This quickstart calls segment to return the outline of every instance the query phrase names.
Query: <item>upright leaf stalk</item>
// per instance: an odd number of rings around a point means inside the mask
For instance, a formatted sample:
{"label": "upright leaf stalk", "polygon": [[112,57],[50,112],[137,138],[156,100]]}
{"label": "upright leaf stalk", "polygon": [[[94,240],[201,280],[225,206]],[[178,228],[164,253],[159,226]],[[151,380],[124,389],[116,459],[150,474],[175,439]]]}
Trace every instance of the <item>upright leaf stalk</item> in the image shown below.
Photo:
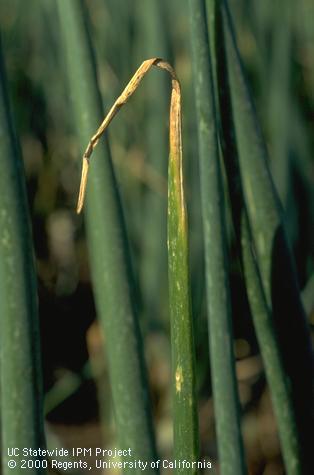
{"label": "upright leaf stalk", "polygon": [[82,177],[77,210],[81,211],[84,201],[90,157],[101,136],[105,131],[113,118],[119,110],[136,90],[143,78],[154,65],[169,72],[172,80],[172,89],[170,111],[170,144],[168,190],[168,258],[169,280],[169,298],[171,322],[173,406],[174,416],[174,456],[177,461],[187,460],[191,462],[190,469],[178,463],[177,473],[192,474],[197,474],[198,440],[198,431],[195,384],[193,326],[190,305],[187,229],[187,220],[184,193],[182,169],[181,107],[181,96],[180,85],[173,69],[169,64],[158,58],[154,58],[143,62],[114,104],[98,129],[89,142],[83,157]]}
{"label": "upright leaf stalk", "polygon": [[[148,387],[142,343],[134,298],[134,286],[123,214],[108,143],[105,137],[95,152],[96,158],[90,177],[91,185],[87,198],[87,237],[97,312],[104,332],[118,441],[121,449],[131,449],[132,459],[140,459],[149,463],[148,473],[157,473],[156,469],[150,467],[156,456]],[[88,30],[88,15],[81,0],[56,1],[60,20],[60,32],[64,48],[69,87],[78,142],[82,150],[103,117],[102,102],[97,81],[93,51]],[[131,468],[124,473],[135,474]]]}
{"label": "upright leaf stalk", "polygon": [[211,368],[220,470],[222,474],[227,475],[242,474],[246,472],[243,446],[240,425],[240,412],[235,371],[235,360],[233,348],[233,340],[227,259],[227,251],[225,221],[224,198],[218,148],[214,91],[209,51],[209,43],[204,0],[189,0],[190,28],[197,120],[200,169],[200,177],[205,257],[206,288],[210,355]]}
{"label": "upright leaf stalk", "polygon": [[[10,112],[3,60],[0,43],[0,206],[0,357],[1,377],[0,388],[1,412],[2,474],[21,474],[21,457],[12,459],[16,464],[14,469],[7,465],[10,458],[7,449],[16,448],[21,451],[24,447],[35,449],[44,448],[43,403],[40,350],[36,279],[29,217],[22,159]],[[32,468],[26,470],[32,475],[45,473],[45,468]]]}
{"label": "upright leaf stalk", "polygon": [[[264,362],[277,421],[286,469],[289,474],[307,473],[305,468],[311,466],[311,443],[313,430],[311,421],[313,364],[309,334],[301,301],[293,264],[284,228],[281,208],[268,167],[267,154],[237,48],[231,19],[226,0],[218,2],[219,7],[216,21],[217,31],[217,58],[223,135],[231,148],[234,152],[225,157],[230,189],[234,197],[232,204],[236,233],[242,233],[242,253],[248,293],[256,330]],[[297,351],[291,352],[293,346]]]}

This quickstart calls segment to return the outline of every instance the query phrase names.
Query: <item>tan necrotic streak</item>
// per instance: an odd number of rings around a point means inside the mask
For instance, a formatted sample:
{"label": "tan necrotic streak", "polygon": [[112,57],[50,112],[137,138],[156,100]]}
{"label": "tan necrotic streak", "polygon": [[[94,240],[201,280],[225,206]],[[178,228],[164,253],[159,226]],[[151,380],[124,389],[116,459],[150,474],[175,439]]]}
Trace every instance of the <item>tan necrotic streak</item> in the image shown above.
{"label": "tan necrotic streak", "polygon": [[180,183],[179,184],[181,205],[184,203],[183,196],[182,167],[182,150],[181,127],[181,96],[180,85],[174,70],[171,65],[160,58],[153,58],[143,62],[113,105],[96,132],[90,140],[83,156],[83,161],[81,179],[77,208],[77,213],[81,213],[84,203],[89,167],[89,159],[101,136],[105,131],[112,120],[121,107],[124,105],[136,90],[144,77],[151,68],[153,66],[166,70],[171,76],[172,82],[172,89],[170,111],[170,157],[178,159]]}

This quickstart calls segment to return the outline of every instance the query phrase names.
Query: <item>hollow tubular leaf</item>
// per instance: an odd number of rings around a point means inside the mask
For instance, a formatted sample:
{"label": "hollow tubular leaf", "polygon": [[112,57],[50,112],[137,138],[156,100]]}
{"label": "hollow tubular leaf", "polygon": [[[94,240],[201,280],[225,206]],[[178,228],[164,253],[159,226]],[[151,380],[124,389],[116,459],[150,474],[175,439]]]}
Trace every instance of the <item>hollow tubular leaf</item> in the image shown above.
{"label": "hollow tubular leaf", "polygon": [[[25,447],[36,449],[44,447],[43,410],[39,331],[37,308],[37,294],[35,270],[23,166],[18,142],[14,130],[9,108],[4,67],[0,44],[0,190],[0,320],[1,410],[2,467],[4,475],[21,473],[21,468],[8,468],[8,448],[17,448],[21,450]],[[46,471],[40,468],[30,468],[27,473],[42,474]]]}
{"label": "hollow tubular leaf", "polygon": [[[248,293],[258,339],[263,357],[275,412],[287,471],[292,474],[300,474],[303,466],[311,467],[310,446],[312,427],[311,417],[312,411],[312,380],[313,368],[311,347],[308,330],[300,299],[299,291],[284,228],[280,204],[274,188],[268,165],[265,147],[237,48],[230,15],[226,2],[222,0],[219,4],[221,16],[217,14],[217,55],[222,123],[222,129],[226,144],[226,167],[229,178],[230,192],[233,188],[232,205],[236,231],[238,235],[242,232],[243,261],[246,277]],[[292,347],[296,348],[296,352],[291,352]],[[302,375],[299,367],[303,368]]]}
{"label": "hollow tubular leaf", "polygon": [[[150,462],[156,459],[156,454],[154,441],[142,342],[135,308],[134,287],[122,210],[108,145],[108,141],[104,138],[95,152],[96,159],[90,174],[90,189],[87,195],[87,233],[92,275],[97,311],[104,332],[105,338],[118,439],[121,449],[131,448],[133,458]],[[93,52],[88,31],[87,16],[83,2],[74,0],[56,1],[60,20],[60,31],[64,47],[68,79],[76,131],[80,146],[83,148],[103,116],[102,103],[97,81]],[[86,158],[84,171],[88,171],[88,163]],[[156,469],[150,468],[148,473],[156,473]],[[135,473],[131,469],[124,473]]]}
{"label": "hollow tubular leaf", "polygon": [[[195,390],[194,352],[193,327],[190,305],[188,257],[187,220],[184,193],[182,169],[181,105],[181,96],[180,85],[173,69],[170,65],[159,58],[153,58],[143,62],[112,107],[96,132],[90,140],[83,156],[83,170],[77,209],[79,213],[83,205],[90,157],[101,136],[105,131],[113,118],[123,105],[127,102],[149,70],[154,66],[164,69],[171,75],[172,83],[172,89],[170,109],[170,144],[168,190],[168,261],[169,283],[169,299],[171,322],[172,360],[172,375],[174,422],[174,454],[176,460],[184,460],[197,461],[198,451],[198,429]],[[185,467],[177,469],[177,473],[194,474],[198,471],[193,466],[190,470]]]}
{"label": "hollow tubular leaf", "polygon": [[197,118],[202,206],[203,227],[206,268],[205,266],[210,356],[219,460],[221,471],[224,475],[242,474],[246,472],[242,439],[240,425],[240,410],[237,391],[237,384],[235,372],[235,359],[233,349],[233,340],[227,259],[224,201],[217,138],[215,102],[209,51],[209,43],[206,19],[206,13],[204,0],[189,0],[190,30]]}
{"label": "hollow tubular leaf", "polygon": [[[184,460],[197,461],[198,455],[198,432],[197,413],[195,393],[195,383],[193,325],[191,310],[188,257],[188,242],[187,221],[183,182],[182,167],[181,111],[180,88],[179,83],[172,80],[173,87],[171,98],[170,121],[170,147],[168,181],[168,263],[169,285],[169,299],[171,323],[172,357],[173,396],[174,416],[174,456],[176,460]],[[176,473],[191,474],[196,474],[198,469],[178,468]]]}

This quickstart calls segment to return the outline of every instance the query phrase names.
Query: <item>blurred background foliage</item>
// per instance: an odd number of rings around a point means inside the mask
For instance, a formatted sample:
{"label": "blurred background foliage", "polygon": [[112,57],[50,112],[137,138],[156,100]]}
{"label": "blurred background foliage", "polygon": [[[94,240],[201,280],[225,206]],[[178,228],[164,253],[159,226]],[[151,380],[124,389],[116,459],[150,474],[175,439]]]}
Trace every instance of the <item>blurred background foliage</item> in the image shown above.
{"label": "blurred background foliage", "polygon": [[[48,445],[71,447],[110,446],[115,444],[107,369],[102,343],[106,336],[101,334],[95,313],[83,219],[75,213],[82,153],[75,137],[68,101],[69,92],[65,75],[64,59],[59,38],[59,23],[54,0],[0,0],[0,27],[14,118],[22,147],[33,227],[39,288],[39,301]],[[284,207],[286,223],[295,259],[303,300],[312,330],[314,325],[314,283],[313,279],[314,223],[314,3],[310,0],[262,0],[234,0],[230,2],[235,22],[240,50],[248,73],[258,113],[267,142],[273,176]],[[166,237],[169,83],[162,73],[153,70],[144,81],[142,93],[136,95],[110,128],[109,140],[122,198],[138,292],[137,299],[144,338],[159,453],[165,458],[171,453],[172,435],[170,384],[170,361]],[[202,456],[217,458],[208,356],[208,341],[204,295],[204,264],[201,222],[195,111],[192,80],[187,0],[86,0],[92,40],[97,60],[97,72],[105,110],[111,105],[140,63],[149,57],[160,56],[172,63],[183,86],[183,144],[189,218],[192,302],[197,352],[197,374]],[[231,291],[237,375],[243,414],[243,432],[250,474],[283,474],[279,442],[260,355],[253,328],[233,236],[230,232],[229,247],[231,259]]]}

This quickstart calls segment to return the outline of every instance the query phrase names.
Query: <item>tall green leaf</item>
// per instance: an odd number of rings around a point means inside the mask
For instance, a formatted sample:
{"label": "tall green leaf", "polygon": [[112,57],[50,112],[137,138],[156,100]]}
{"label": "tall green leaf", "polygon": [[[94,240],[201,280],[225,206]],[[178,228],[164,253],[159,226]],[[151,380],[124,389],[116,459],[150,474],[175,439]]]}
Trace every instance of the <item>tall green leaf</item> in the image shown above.
{"label": "tall green leaf", "polygon": [[[87,226],[89,250],[97,310],[105,336],[115,416],[120,448],[131,448],[133,458],[151,462],[156,456],[142,343],[135,306],[133,279],[131,272],[129,254],[122,210],[107,139],[100,142],[91,171],[89,190],[87,196]],[[98,86],[92,46],[87,26],[87,14],[80,0],[57,0],[60,22],[60,30],[63,41],[73,114],[79,144],[83,150],[96,127],[103,117],[102,104]],[[132,469],[124,473],[135,473]],[[148,473],[156,473],[151,468]]]}
{"label": "tall green leaf", "polygon": [[[1,391],[2,474],[19,474],[24,471],[20,466],[21,457],[16,458],[8,456],[8,449],[17,448],[21,451],[24,447],[36,449],[44,447],[43,407],[39,333],[36,280],[32,242],[22,159],[10,112],[3,60],[0,43],[0,208],[0,339]],[[27,472],[33,474],[46,473],[42,468],[29,468]],[[10,457],[17,463],[16,468],[7,467]]]}
{"label": "tall green leaf", "polygon": [[[174,454],[175,460],[182,460],[186,459],[191,462],[196,462],[198,458],[198,422],[195,392],[195,355],[193,333],[193,323],[191,311],[189,275],[187,218],[184,191],[182,164],[181,111],[181,93],[179,83],[173,79],[170,114],[170,147],[168,181],[168,252],[169,298],[171,325],[172,363],[174,422]],[[176,469],[176,473],[190,474],[196,474],[197,470],[193,465],[191,469],[184,467]]]}
{"label": "tall green leaf", "polygon": [[[236,231],[241,233],[241,220],[243,228],[243,258],[248,292],[258,338],[265,364],[266,373],[269,383],[287,470],[291,473],[300,473],[302,464],[309,467],[311,422],[312,368],[312,357],[309,336],[293,265],[284,229],[281,208],[269,170],[266,152],[236,44],[230,16],[225,2],[219,2],[223,19],[221,29],[216,42],[218,50],[217,55],[221,107],[223,122],[223,134],[227,143],[226,169],[229,175],[229,184],[236,198],[232,202]],[[291,352],[292,347],[296,348],[296,352]],[[244,208],[241,219],[242,204]]]}
{"label": "tall green leaf", "polygon": [[143,62],[113,105],[97,130],[90,140],[83,156],[83,163],[82,176],[77,209],[79,213],[83,206],[91,154],[110,123],[122,106],[126,104],[145,76],[153,66],[166,70],[171,75],[172,87],[169,128],[170,132],[170,151],[168,181],[168,263],[169,285],[169,299],[171,326],[172,365],[172,378],[174,417],[174,449],[175,459],[180,461],[186,458],[191,463],[189,467],[179,464],[177,468],[177,473],[196,473],[198,449],[198,422],[196,409],[193,326],[191,310],[188,257],[187,220],[185,202],[182,163],[181,106],[181,90],[179,82],[171,65],[159,58],[152,58]]}
{"label": "tall green leaf", "polygon": [[233,349],[233,340],[227,259],[227,252],[225,222],[224,199],[218,149],[214,91],[209,51],[209,43],[206,19],[206,13],[204,0],[190,0],[189,4],[192,56],[197,117],[202,205],[203,226],[206,266],[207,302],[210,348],[210,355],[219,459],[222,474],[242,474],[246,472],[244,454],[240,426],[240,410],[237,391],[237,384],[235,372],[235,359]]}

